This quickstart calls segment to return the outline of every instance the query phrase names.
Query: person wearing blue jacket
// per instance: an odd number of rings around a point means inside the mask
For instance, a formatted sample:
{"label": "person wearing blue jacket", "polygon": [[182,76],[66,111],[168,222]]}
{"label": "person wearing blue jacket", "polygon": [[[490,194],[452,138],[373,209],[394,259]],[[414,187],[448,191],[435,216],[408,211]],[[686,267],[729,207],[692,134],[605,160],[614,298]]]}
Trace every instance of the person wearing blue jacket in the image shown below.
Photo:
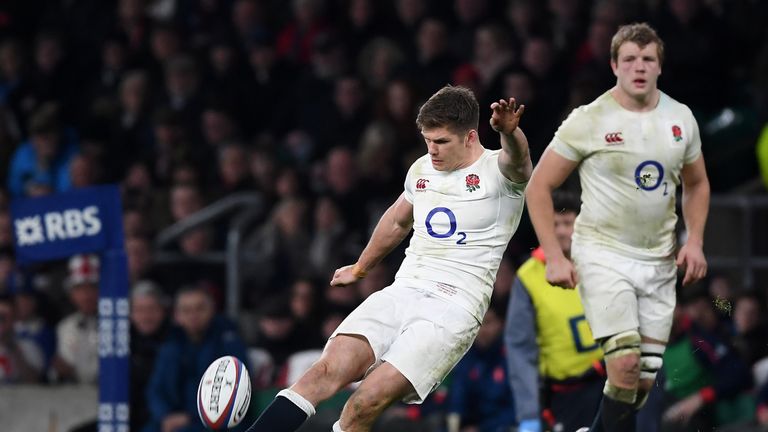
{"label": "person wearing blue jacket", "polygon": [[515,407],[511,390],[507,383],[508,374],[503,342],[504,316],[492,304],[485,316],[474,343],[465,356],[457,365],[451,376],[452,378],[448,396],[448,432],[457,432],[473,426],[477,432],[507,432],[515,425]]}
{"label": "person wearing blue jacket", "polygon": [[35,112],[30,121],[30,136],[28,140],[22,143],[13,155],[10,163],[7,186],[13,197],[36,196],[54,192],[62,192],[68,190],[72,187],[70,176],[70,163],[79,150],[77,137],[73,130],[62,127],[59,121],[58,107],[54,104],[50,103],[42,106]]}
{"label": "person wearing blue jacket", "polygon": [[664,430],[679,432],[712,430],[730,423],[749,418],[754,414],[754,401],[750,392],[753,384],[751,370],[746,362],[733,347],[713,305],[714,301],[704,287],[693,287],[683,292],[675,313],[669,345],[664,355],[664,369],[666,374],[665,397]]}
{"label": "person wearing blue jacket", "polygon": [[144,432],[201,432],[206,430],[198,417],[196,397],[200,379],[207,368],[215,359],[225,355],[233,355],[246,363],[246,348],[234,324],[225,317],[216,315],[214,301],[209,292],[202,287],[195,286],[182,289],[177,295],[174,310],[174,319],[177,326],[171,332],[167,341],[160,347],[153,372],[146,391],[147,401],[152,420],[143,428]]}

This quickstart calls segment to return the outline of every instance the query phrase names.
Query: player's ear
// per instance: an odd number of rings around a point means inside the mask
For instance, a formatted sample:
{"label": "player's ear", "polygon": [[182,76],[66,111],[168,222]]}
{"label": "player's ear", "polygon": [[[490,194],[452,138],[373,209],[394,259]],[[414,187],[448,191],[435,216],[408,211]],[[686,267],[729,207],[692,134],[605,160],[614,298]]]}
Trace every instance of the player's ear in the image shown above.
{"label": "player's ear", "polygon": [[469,146],[470,142],[471,142],[478,139],[478,133],[475,129],[470,129],[465,138],[465,146]]}

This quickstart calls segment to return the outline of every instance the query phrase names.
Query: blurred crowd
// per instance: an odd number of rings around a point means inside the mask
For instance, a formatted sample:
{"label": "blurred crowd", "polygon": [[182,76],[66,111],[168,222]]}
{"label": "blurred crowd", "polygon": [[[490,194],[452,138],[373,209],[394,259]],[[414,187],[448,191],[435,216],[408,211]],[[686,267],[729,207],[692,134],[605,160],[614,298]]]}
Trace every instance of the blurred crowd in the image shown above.
{"label": "blurred crowd", "polygon": [[[0,188],[0,383],[97,382],[99,257],[87,255],[20,269],[14,262],[9,202],[14,198],[38,196],[111,182],[121,185],[132,304],[133,430],[184,430],[196,421],[184,412],[194,395],[199,374],[219,354],[238,353],[248,361],[257,391],[288,385],[322,346],[341,319],[367,296],[390,283],[402,253],[394,253],[354,287],[329,287],[328,282],[335,268],[354,262],[383,210],[400,194],[406,169],[426,150],[414,122],[419,103],[446,83],[471,87],[483,107],[500,98],[513,96],[527,108],[521,125],[529,138],[534,164],[569,110],[595,98],[616,83],[609,67],[610,38],[619,24],[649,20],[667,44],[660,88],[699,113],[706,155],[708,134],[715,138],[724,107],[753,116],[755,126],[768,122],[768,3],[757,0],[294,0],[29,0],[0,3],[0,177],[4,179]],[[188,230],[171,248],[188,259],[163,264],[154,259],[158,232],[218,200],[239,192],[258,193],[265,205],[264,218],[245,236],[245,249],[259,254],[260,265],[244,266],[241,293],[243,319],[235,323],[221,315],[225,285],[225,269],[203,258],[224,247],[227,221]],[[766,378],[766,292],[744,293],[723,277],[714,277],[700,293],[712,311],[681,307],[681,333],[700,326],[747,364],[756,366],[756,378]],[[502,321],[515,270],[537,244],[530,223],[524,219],[505,256],[496,285],[493,318]],[[473,399],[447,385],[420,409],[403,409],[400,417],[415,424],[435,413],[461,410],[465,418],[486,418]],[[709,166],[715,192],[756,177],[757,126],[728,142],[745,141],[751,152],[745,160],[735,160],[737,176],[720,165]],[[755,410],[755,399],[768,403],[768,388],[751,376],[736,386],[752,397],[750,416],[768,424],[768,404]],[[498,137],[482,119],[479,134],[485,147],[498,148]],[[717,380],[717,348],[701,374]],[[479,341],[481,348],[496,346],[503,323],[495,332]],[[457,367],[471,383],[473,367]],[[489,375],[490,382],[505,380],[503,371]],[[678,394],[699,390],[693,383]],[[737,418],[725,416],[718,425]]]}

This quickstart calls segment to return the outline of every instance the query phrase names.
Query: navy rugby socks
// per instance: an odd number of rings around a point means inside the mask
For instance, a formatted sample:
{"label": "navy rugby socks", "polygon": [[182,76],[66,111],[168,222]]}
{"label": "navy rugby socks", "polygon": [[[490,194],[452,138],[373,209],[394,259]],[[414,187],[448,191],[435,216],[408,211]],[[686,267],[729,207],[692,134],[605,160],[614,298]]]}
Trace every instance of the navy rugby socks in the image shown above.
{"label": "navy rugby socks", "polygon": [[636,432],[636,410],[634,405],[616,400],[604,395],[601,404],[599,412],[601,412],[603,430],[606,432]]}
{"label": "navy rugby socks", "polygon": [[314,407],[302,397],[293,391],[287,389],[280,392],[266,409],[262,413],[256,421],[246,432],[293,432],[299,428],[306,420],[310,416],[314,414]]}

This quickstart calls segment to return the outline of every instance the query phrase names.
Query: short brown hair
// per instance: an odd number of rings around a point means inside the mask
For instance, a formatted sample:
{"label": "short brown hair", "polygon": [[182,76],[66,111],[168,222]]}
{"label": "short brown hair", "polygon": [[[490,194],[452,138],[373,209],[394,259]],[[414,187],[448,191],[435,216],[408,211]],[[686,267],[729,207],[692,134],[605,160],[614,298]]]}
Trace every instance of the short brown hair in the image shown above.
{"label": "short brown hair", "polygon": [[477,129],[479,121],[479,105],[473,92],[467,88],[458,86],[447,85],[434,94],[420,107],[416,122],[420,130],[445,127],[454,133],[461,134],[465,133],[472,129]]}
{"label": "short brown hair", "polygon": [[664,43],[653,28],[646,23],[631,23],[633,24],[624,25],[620,27],[613,37],[611,43],[611,60],[615,62],[618,61],[618,54],[620,46],[627,42],[634,42],[642,49],[647,45],[655,42],[657,45],[657,53],[660,66],[664,59]]}
{"label": "short brown hair", "polygon": [[571,212],[577,214],[580,212],[581,203],[578,195],[573,192],[562,189],[558,189],[552,192],[552,196],[554,211],[557,213],[562,213]]}

